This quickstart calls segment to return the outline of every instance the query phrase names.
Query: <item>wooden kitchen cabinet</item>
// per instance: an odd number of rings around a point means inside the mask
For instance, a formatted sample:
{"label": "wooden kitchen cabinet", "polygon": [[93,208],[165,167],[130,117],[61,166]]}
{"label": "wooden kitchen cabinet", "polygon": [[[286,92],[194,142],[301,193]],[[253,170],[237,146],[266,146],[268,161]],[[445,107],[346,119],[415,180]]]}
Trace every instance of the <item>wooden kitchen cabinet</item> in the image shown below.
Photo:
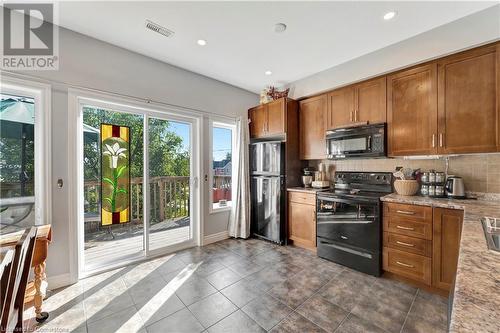
{"label": "wooden kitchen cabinet", "polygon": [[387,101],[386,94],[386,76],[376,79],[363,82],[355,85],[355,101],[354,122],[367,122],[371,124],[378,123],[382,123],[386,122]]}
{"label": "wooden kitchen cabinet", "polygon": [[267,123],[267,113],[266,109],[267,109],[265,105],[260,105],[255,107],[248,110],[249,124],[249,130],[251,138],[259,138],[265,136]]}
{"label": "wooden kitchen cabinet", "polygon": [[386,122],[386,76],[376,79],[370,80],[346,87],[334,90],[328,94],[328,111],[327,128],[330,129],[347,126],[351,125],[358,122],[375,123],[381,123]]}
{"label": "wooden kitchen cabinet", "polygon": [[326,94],[310,98],[300,101],[299,106],[299,131],[300,135],[299,142],[300,151],[299,155],[301,160],[325,159],[326,155],[326,145],[325,136],[326,128],[327,96]]}
{"label": "wooden kitchen cabinet", "polygon": [[316,194],[314,193],[297,192],[289,191],[288,194],[288,219],[289,239],[292,240],[294,245],[312,250],[316,250]]}
{"label": "wooden kitchen cabinet", "polygon": [[277,100],[276,100],[266,104],[267,108],[267,118],[268,116],[267,125],[267,135],[275,135],[282,134],[286,132],[285,123],[286,125],[286,99],[282,98]]}
{"label": "wooden kitchen cabinet", "polygon": [[354,86],[349,86],[344,88],[338,89],[333,91],[328,94],[328,110],[327,129],[332,129],[348,125],[354,121],[354,112],[355,108],[354,93]]}
{"label": "wooden kitchen cabinet", "polygon": [[281,136],[286,134],[288,128],[289,122],[292,122],[292,126],[296,126],[297,120],[295,121],[297,109],[297,102],[288,98],[283,98],[248,109],[249,126],[250,138],[259,138]]}
{"label": "wooden kitchen cabinet", "polygon": [[438,146],[439,154],[493,152],[499,150],[499,133],[500,119],[498,102],[500,101],[500,46],[497,44],[450,56],[438,61]]}
{"label": "wooden kitchen cabinet", "polygon": [[462,210],[449,209],[415,205],[384,202],[383,219],[383,269],[388,272],[407,279],[441,294],[446,294],[452,286],[456,273],[459,251],[463,214]]}
{"label": "wooden kitchen cabinet", "polygon": [[437,63],[431,63],[406,70],[387,76],[387,111],[388,133],[388,152],[390,156],[421,155],[437,154]]}
{"label": "wooden kitchen cabinet", "polygon": [[459,210],[439,208],[434,208],[433,213],[433,270],[432,284],[434,287],[446,290],[450,290],[455,278],[459,253],[463,216],[463,211]]}

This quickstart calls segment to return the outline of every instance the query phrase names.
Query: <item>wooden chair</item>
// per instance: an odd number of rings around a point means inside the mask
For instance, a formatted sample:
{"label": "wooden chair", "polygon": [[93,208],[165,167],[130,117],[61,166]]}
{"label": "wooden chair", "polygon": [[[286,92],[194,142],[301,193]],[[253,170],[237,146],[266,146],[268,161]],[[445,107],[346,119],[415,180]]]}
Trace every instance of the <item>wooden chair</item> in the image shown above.
{"label": "wooden chair", "polygon": [[36,226],[26,230],[15,246],[14,256],[6,292],[4,305],[2,311],[0,326],[1,332],[23,332],[23,322],[24,300],[31,264],[36,237],[37,230]]}
{"label": "wooden chair", "polygon": [[[13,262],[14,256],[14,249],[0,249],[0,256],[1,260],[0,269],[0,279],[1,277],[0,286],[0,310],[2,314],[3,312],[6,296],[8,283]],[[1,320],[1,315],[0,318]]]}

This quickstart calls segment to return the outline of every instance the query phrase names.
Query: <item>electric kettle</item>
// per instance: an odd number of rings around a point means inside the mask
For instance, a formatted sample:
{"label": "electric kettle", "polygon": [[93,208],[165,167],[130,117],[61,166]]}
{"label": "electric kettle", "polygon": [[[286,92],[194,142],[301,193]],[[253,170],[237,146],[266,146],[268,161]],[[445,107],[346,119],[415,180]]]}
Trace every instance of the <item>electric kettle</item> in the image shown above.
{"label": "electric kettle", "polygon": [[465,189],[462,177],[450,175],[447,179],[445,187],[445,189],[447,197],[451,198],[460,199],[464,199],[465,197]]}

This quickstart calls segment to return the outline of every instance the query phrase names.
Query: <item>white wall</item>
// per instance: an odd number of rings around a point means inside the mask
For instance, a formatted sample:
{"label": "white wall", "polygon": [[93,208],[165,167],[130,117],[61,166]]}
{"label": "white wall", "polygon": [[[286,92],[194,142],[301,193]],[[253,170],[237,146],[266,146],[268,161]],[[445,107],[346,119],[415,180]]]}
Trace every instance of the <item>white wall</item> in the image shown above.
{"label": "white wall", "polygon": [[[57,179],[62,178],[66,185],[72,175],[68,174],[68,135],[67,131],[68,113],[68,88],[72,86],[88,88],[146,99],[162,103],[190,108],[206,112],[204,128],[211,114],[215,114],[233,117],[241,115],[245,116],[248,108],[258,103],[258,95],[224,83],[155,60],[71,31],[61,28],[59,33],[60,37],[60,62],[58,71],[46,71],[20,72],[31,78],[50,83],[53,91],[52,96],[52,210],[53,242],[50,247],[47,268],[49,279],[54,278],[59,281],[68,274],[70,265],[69,248],[77,244],[69,244],[68,237],[70,218],[68,209],[69,203],[69,195],[67,185],[60,190],[56,185]],[[201,210],[206,214],[204,230],[205,236],[226,231],[229,216],[228,212],[208,215],[208,202]],[[208,147],[208,129],[204,133],[202,152],[206,152],[212,147]],[[206,170],[202,171],[202,175],[210,170],[210,164],[207,160],[202,164]],[[209,184],[202,182],[207,194]]]}
{"label": "white wall", "polygon": [[315,94],[372,77],[435,58],[500,39],[500,4],[426,32],[406,40],[363,56],[294,82],[288,85],[291,89],[290,93],[293,99]]}

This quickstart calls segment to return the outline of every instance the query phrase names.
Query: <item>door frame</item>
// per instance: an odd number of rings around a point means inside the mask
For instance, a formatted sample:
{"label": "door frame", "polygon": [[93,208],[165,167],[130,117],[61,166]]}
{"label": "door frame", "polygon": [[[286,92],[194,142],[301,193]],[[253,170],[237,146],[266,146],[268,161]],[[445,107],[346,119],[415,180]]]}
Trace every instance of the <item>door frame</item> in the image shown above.
{"label": "door frame", "polygon": [[35,185],[34,189],[35,193],[35,225],[46,224],[50,224],[52,220],[52,190],[51,192],[52,179],[51,128],[51,115],[52,111],[51,94],[51,86],[47,84],[15,77],[1,72],[0,92],[12,95],[20,95],[33,98],[35,102],[35,122],[34,126],[35,152]]}
{"label": "door frame", "polygon": [[[202,114],[189,109],[173,106],[160,105],[138,99],[89,90],[69,88],[68,93],[68,150],[69,158],[68,162],[69,170],[68,186],[70,205],[69,209],[70,219],[68,234],[69,244],[73,244],[70,248],[70,279],[72,283],[76,282],[81,278],[149,259],[187,248],[201,245],[203,237],[203,224],[201,211],[202,197],[202,192],[200,184],[201,160],[200,155]],[[83,189],[83,167],[80,161],[83,151],[83,122],[82,105],[90,105],[123,112],[144,115],[144,131],[143,176],[145,180],[148,176],[148,150],[149,136],[147,135],[148,119],[151,117],[175,121],[187,122],[191,124],[190,142],[191,146],[191,208],[191,237],[190,241],[176,244],[159,249],[149,251],[148,231],[149,223],[149,195],[144,196],[144,205],[143,210],[145,247],[143,256],[120,262],[102,269],[90,271],[84,271],[84,265]],[[146,181],[145,193],[149,193],[149,185]]]}

